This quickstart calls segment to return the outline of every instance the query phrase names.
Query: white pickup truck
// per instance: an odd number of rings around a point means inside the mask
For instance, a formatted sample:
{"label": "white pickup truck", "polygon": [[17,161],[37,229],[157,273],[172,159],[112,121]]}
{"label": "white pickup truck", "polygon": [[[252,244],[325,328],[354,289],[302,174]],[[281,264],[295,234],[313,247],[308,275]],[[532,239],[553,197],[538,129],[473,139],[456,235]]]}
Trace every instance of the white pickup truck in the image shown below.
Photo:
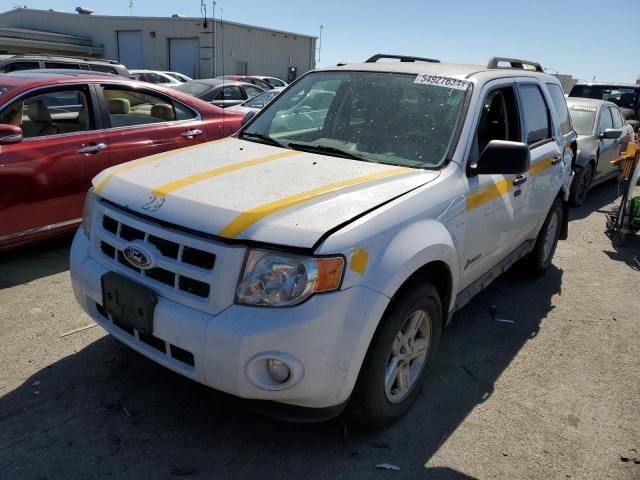
{"label": "white pickup truck", "polygon": [[[230,138],[151,156],[108,169],[97,176],[87,197],[82,228],[77,233],[71,250],[71,276],[76,299],[90,316],[115,337],[147,357],[191,379],[258,404],[323,420],[345,409],[355,420],[374,425],[387,425],[408,410],[435,355],[444,325],[477,293],[518,260],[526,261],[533,274],[542,274],[552,260],[557,241],[567,236],[567,205],[576,140],[559,81],[532,62],[493,58],[487,66],[445,64],[429,59],[377,55],[363,64],[345,64],[313,71],[299,78]],[[402,61],[379,61],[391,57]]]}

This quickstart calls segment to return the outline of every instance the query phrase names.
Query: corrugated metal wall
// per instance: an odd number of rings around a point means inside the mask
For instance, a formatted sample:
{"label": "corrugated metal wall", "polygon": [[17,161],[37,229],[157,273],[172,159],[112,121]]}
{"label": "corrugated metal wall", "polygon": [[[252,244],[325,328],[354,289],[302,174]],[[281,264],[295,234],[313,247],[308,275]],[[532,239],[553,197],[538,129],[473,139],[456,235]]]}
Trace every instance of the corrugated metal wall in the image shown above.
{"label": "corrugated metal wall", "polygon": [[[280,77],[286,80],[288,66],[296,66],[299,75],[315,67],[315,38],[240,24],[216,21],[215,28],[210,20],[205,30],[200,19],[184,18],[116,17],[112,16],[84,15],[28,9],[16,9],[0,15],[0,24],[12,27],[27,28],[59,33],[88,36],[98,45],[104,45],[104,57],[118,60],[117,31],[140,31],[142,35],[144,68],[164,70],[169,69],[169,40],[173,38],[198,38],[200,47],[200,77],[210,77],[212,70],[212,52],[215,52],[215,76],[223,74],[230,74],[236,73],[236,68],[246,62],[247,73]],[[213,28],[216,36],[215,49],[213,39]]]}

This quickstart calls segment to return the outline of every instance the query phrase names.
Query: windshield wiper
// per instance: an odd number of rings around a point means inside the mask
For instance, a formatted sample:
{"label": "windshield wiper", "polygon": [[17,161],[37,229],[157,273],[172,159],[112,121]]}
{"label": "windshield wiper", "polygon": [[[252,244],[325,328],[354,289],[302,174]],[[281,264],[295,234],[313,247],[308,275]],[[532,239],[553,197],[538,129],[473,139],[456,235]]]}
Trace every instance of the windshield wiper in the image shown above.
{"label": "windshield wiper", "polygon": [[296,150],[305,151],[313,153],[322,153],[335,156],[352,159],[375,163],[379,163],[374,160],[370,159],[358,154],[334,147],[318,145],[311,145],[295,143],[288,143],[286,147]]}
{"label": "windshield wiper", "polygon": [[259,139],[270,144],[271,145],[283,148],[288,148],[278,141],[267,135],[259,133],[242,131],[239,136],[241,138],[247,137]]}

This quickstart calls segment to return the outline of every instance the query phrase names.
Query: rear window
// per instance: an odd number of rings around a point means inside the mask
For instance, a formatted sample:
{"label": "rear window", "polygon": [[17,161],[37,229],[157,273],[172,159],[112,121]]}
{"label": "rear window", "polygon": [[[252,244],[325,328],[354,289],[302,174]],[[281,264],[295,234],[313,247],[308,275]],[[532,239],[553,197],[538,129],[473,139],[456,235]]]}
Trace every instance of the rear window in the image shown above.
{"label": "rear window", "polygon": [[206,92],[212,88],[212,86],[208,84],[197,82],[187,82],[182,84],[175,87],[176,90],[198,97],[199,97]]}
{"label": "rear window", "polygon": [[571,121],[563,91],[559,85],[551,83],[547,83],[547,87],[554,105],[560,124],[561,133],[564,135],[571,131]]}
{"label": "rear window", "polygon": [[117,74],[117,72],[115,68],[107,65],[99,65],[91,64],[90,67],[91,70],[108,73]]}
{"label": "rear window", "polygon": [[619,107],[624,108],[636,109],[638,105],[639,99],[640,88],[606,85],[575,85],[570,92],[570,97],[577,97],[590,98],[609,101],[615,104]]}
{"label": "rear window", "polygon": [[521,103],[522,103],[523,116],[525,121],[527,144],[532,145],[544,141],[552,137],[550,129],[549,116],[548,108],[538,85],[526,84],[519,87]]}
{"label": "rear window", "polygon": [[595,107],[584,105],[574,105],[570,107],[570,113],[574,129],[578,135],[591,135],[593,131],[597,108]]}

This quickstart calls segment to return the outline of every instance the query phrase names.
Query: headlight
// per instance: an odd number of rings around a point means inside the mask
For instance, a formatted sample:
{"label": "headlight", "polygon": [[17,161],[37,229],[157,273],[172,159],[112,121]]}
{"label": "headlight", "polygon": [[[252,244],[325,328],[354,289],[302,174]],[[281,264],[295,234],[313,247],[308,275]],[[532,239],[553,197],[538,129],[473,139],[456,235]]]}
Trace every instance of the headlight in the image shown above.
{"label": "headlight", "polygon": [[344,267],[344,257],[307,257],[273,251],[251,250],[248,255],[243,272],[236,291],[236,303],[248,305],[255,305],[275,307],[282,307],[295,305],[301,303],[315,293],[331,291],[339,288]]}
{"label": "headlight", "polygon": [[90,237],[91,229],[91,223],[93,208],[98,197],[94,192],[94,188],[90,188],[87,193],[85,198],[82,221],[82,227],[84,232],[87,237]]}

